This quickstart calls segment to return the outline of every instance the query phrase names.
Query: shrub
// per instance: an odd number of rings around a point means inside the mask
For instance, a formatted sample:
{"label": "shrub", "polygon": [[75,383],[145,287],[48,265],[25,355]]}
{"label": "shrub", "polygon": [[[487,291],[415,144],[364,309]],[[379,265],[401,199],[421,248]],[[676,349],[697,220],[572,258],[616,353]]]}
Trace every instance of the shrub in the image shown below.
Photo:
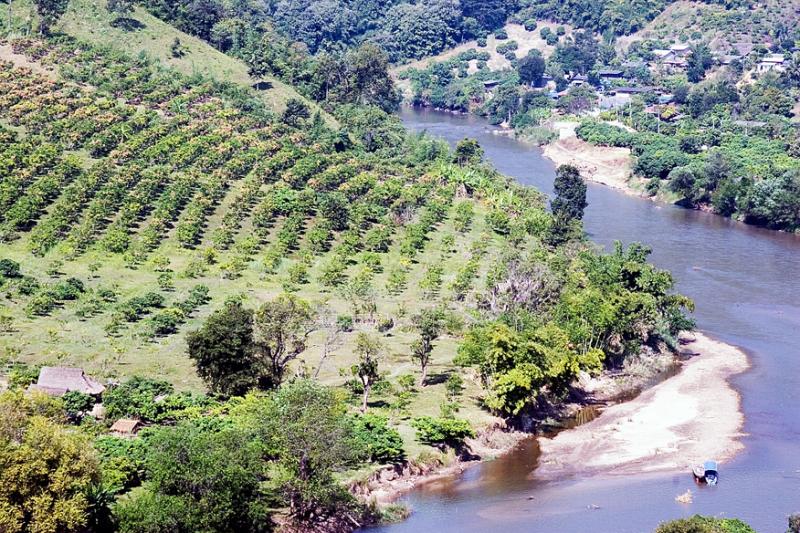
{"label": "shrub", "polygon": [[160,336],[169,335],[177,332],[179,326],[185,321],[185,315],[183,311],[176,307],[171,307],[154,314],[150,319],[151,334],[155,336]]}
{"label": "shrub", "polygon": [[21,271],[19,263],[9,259],[5,258],[0,259],[0,277],[8,279],[13,278],[17,278],[21,277]]}
{"label": "shrub", "polygon": [[756,533],[753,529],[742,521],[735,519],[723,519],[696,515],[690,518],[676,520],[661,524],[657,529],[655,533]]}
{"label": "shrub", "polygon": [[45,292],[35,295],[28,303],[26,307],[26,311],[29,316],[44,316],[49,314],[56,306],[57,302],[51,294]]}
{"label": "shrub", "polygon": [[449,375],[447,380],[445,384],[447,393],[450,398],[455,398],[460,396],[463,390],[463,378],[458,374],[453,373]]}
{"label": "shrub", "polygon": [[487,46],[487,38],[485,37],[479,37],[477,40],[477,46],[483,48]]}
{"label": "shrub", "polygon": [[417,434],[417,438],[421,443],[439,447],[448,446],[457,448],[462,445],[465,438],[470,437],[474,438],[475,434],[468,421],[462,419],[452,418],[435,418],[428,416],[423,416],[412,420],[411,424],[416,430]]}
{"label": "shrub", "polygon": [[508,39],[508,35],[505,29],[504,28],[500,28],[494,32],[494,35],[497,40],[503,40]]}
{"label": "shrub", "polygon": [[535,30],[536,29],[538,25],[536,20],[534,19],[527,19],[523,24],[525,30],[531,32]]}
{"label": "shrub", "polygon": [[496,208],[492,210],[486,218],[488,225],[497,233],[503,235],[508,233],[510,229],[510,217],[505,211]]}
{"label": "shrub", "polygon": [[514,51],[518,49],[518,43],[512,40],[499,44],[496,49],[497,53],[502,54],[506,54],[511,51]]}
{"label": "shrub", "polygon": [[81,413],[89,411],[92,409],[95,403],[95,399],[91,396],[77,391],[69,391],[62,396],[65,410],[70,418],[74,419],[80,416]]}
{"label": "shrub", "polygon": [[37,366],[31,366],[24,364],[14,364],[8,372],[8,382],[10,388],[18,388],[22,389],[26,388],[37,380],[41,368]]}
{"label": "shrub", "polygon": [[337,328],[344,332],[351,332],[353,329],[354,320],[352,316],[348,315],[339,315],[336,320]]}
{"label": "shrub", "polygon": [[145,421],[155,421],[159,415],[160,407],[157,401],[158,397],[173,393],[173,386],[165,380],[156,380],[136,376],[121,384],[106,390],[103,395],[103,404],[106,410],[106,419],[113,420],[126,417],[135,418]]}
{"label": "shrub", "polygon": [[353,422],[354,428],[354,436],[364,449],[369,460],[378,463],[393,463],[401,461],[405,455],[402,438],[397,431],[389,426],[386,417],[369,414],[365,414],[354,418]]}

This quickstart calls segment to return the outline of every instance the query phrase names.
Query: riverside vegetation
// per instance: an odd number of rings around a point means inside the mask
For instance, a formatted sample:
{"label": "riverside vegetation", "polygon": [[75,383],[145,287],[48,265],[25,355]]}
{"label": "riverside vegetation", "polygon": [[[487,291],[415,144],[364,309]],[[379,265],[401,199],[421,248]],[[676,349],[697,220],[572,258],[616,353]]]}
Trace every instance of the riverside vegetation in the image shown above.
{"label": "riverside vegetation", "polygon": [[[778,20],[786,7],[774,2],[758,7],[746,3],[728,3],[691,14],[691,31],[681,27],[662,27],[620,44],[616,36],[635,32],[667,4],[656,2],[632,11],[643,18],[629,20],[614,11],[614,5],[603,6],[562,3],[541,3],[530,13],[574,24],[580,28],[569,35],[543,26],[539,31],[555,48],[546,58],[539,49],[518,55],[516,41],[497,41],[496,51],[507,55],[511,67],[499,71],[489,68],[486,41],[477,40],[477,46],[421,68],[401,69],[398,77],[409,82],[412,103],[486,116],[491,123],[507,125],[521,138],[545,145],[556,137],[548,125],[558,115],[574,115],[585,123],[577,130],[578,137],[596,145],[631,148],[634,174],[647,194],[773,229],[796,232],[800,227],[800,185],[795,120],[800,60],[793,48],[799,34]],[[684,67],[674,69],[659,66],[654,51],[668,49],[675,39],[690,47]],[[632,87],[642,92],[608,110],[602,111],[601,96],[623,86]],[[751,42],[752,53],[719,63],[732,52],[724,47],[741,40]],[[769,52],[784,59],[783,68],[763,71],[756,67]],[[558,95],[542,88],[544,75],[550,78]],[[616,72],[615,79],[601,77],[603,72]],[[535,20],[525,27],[536,32]],[[670,97],[659,101],[659,92]],[[581,118],[590,112],[594,119]]]}
{"label": "riverside vegetation", "polygon": [[[484,163],[478,143],[465,139],[453,150],[426,135],[409,135],[387,111],[395,105],[385,57],[378,48],[361,48],[340,60],[349,90],[318,95],[319,112],[300,96],[277,106],[245,86],[177,72],[142,55],[136,57],[55,31],[67,3],[38,0],[40,38],[8,37],[0,66],[0,272],[5,298],[0,322],[7,391],[0,394],[0,528],[7,531],[347,531],[389,515],[346,490],[383,464],[438,462],[468,449],[468,440],[499,417],[514,425],[565,401],[579,372],[597,373],[623,364],[628,357],[675,349],[679,331],[692,328],[689,300],[673,292],[672,275],[647,263],[648,250],[637,244],[602,254],[583,238],[581,226],[587,188],[573,167],[560,167],[550,210],[541,193],[514,184]],[[98,377],[114,379],[102,396],[106,416],[99,420],[89,412],[95,399],[74,392],[58,398],[22,393],[43,364],[81,366]],[[147,425],[134,440],[108,435],[108,425],[121,418],[134,418]],[[112,19],[135,27],[132,5],[111,3]],[[318,59],[305,58],[301,64],[316,69]],[[174,54],[183,53],[178,32]]]}

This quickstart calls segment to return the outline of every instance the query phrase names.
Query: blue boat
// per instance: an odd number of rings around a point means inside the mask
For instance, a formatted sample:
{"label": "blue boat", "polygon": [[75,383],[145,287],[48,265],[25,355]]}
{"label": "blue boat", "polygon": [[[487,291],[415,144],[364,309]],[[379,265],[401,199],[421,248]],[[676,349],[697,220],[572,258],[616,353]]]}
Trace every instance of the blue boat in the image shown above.
{"label": "blue boat", "polygon": [[701,465],[699,465],[693,468],[693,473],[695,477],[696,481],[704,483],[708,485],[716,485],[718,481],[718,466],[716,461],[710,460]]}

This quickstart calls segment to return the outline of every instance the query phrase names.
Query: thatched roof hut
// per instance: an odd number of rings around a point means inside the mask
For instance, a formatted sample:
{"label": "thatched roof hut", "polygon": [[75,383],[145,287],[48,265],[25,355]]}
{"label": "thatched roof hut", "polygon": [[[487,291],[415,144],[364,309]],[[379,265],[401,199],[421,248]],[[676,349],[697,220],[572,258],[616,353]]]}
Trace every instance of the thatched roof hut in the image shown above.
{"label": "thatched roof hut", "polygon": [[54,396],[59,396],[71,391],[75,391],[94,396],[101,395],[105,388],[101,383],[86,375],[84,371],[79,368],[63,367],[42,367],[36,384],[31,385],[31,390],[38,390]]}

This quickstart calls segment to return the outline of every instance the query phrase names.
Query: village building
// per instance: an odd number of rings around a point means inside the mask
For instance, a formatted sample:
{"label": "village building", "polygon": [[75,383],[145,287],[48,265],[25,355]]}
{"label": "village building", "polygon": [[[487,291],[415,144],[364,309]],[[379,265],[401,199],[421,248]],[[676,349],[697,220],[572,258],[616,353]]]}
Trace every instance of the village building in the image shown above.
{"label": "village building", "polygon": [[674,59],[676,58],[676,54],[672,50],[666,49],[653,49],[652,52],[656,62],[661,62]]}
{"label": "village building", "polygon": [[84,371],[80,368],[64,367],[42,367],[36,384],[32,384],[28,389],[44,392],[53,396],[62,396],[68,392],[75,391],[94,396],[99,396],[106,389],[101,383],[86,375]]}
{"label": "village building", "polygon": [[662,72],[669,74],[674,74],[683,71],[687,69],[688,65],[687,61],[681,58],[676,58],[663,61],[661,64],[662,68]]}
{"label": "village building", "polygon": [[758,63],[756,68],[759,73],[762,73],[771,71],[782,72],[786,69],[784,54],[768,54]]}
{"label": "village building", "polygon": [[624,79],[624,71],[611,69],[604,70],[599,70],[597,74],[601,80],[607,80]]}
{"label": "village building", "polygon": [[688,57],[691,53],[691,45],[684,43],[679,43],[671,45],[669,50],[673,53],[676,58],[684,58]]}
{"label": "village building", "polygon": [[579,86],[584,85],[588,83],[588,77],[585,75],[575,75],[570,81],[570,85],[573,86]]}
{"label": "village building", "polygon": [[118,420],[111,426],[110,431],[113,435],[124,437],[130,437],[135,435],[141,427],[141,423],[139,420],[123,418]]}

